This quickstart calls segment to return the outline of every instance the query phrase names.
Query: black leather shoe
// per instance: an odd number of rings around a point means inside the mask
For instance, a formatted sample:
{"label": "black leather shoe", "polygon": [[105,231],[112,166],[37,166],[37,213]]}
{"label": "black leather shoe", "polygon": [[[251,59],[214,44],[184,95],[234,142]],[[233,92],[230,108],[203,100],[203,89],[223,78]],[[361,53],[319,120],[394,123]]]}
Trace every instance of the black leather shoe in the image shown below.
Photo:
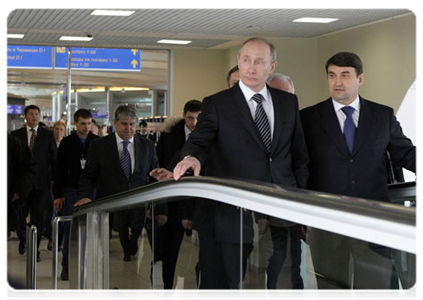
{"label": "black leather shoe", "polygon": [[50,251],[52,251],[53,245],[53,244],[52,240],[49,240],[47,245],[47,249]]}
{"label": "black leather shoe", "polygon": [[131,261],[131,257],[129,253],[127,251],[126,253],[125,251],[123,260],[127,262],[130,261]]}
{"label": "black leather shoe", "polygon": [[19,244],[18,248],[19,252],[20,255],[24,255],[26,252],[26,242],[24,241],[20,241]]}
{"label": "black leather shoe", "polygon": [[60,277],[62,281],[68,281],[69,279],[68,268],[63,267],[62,270]]}

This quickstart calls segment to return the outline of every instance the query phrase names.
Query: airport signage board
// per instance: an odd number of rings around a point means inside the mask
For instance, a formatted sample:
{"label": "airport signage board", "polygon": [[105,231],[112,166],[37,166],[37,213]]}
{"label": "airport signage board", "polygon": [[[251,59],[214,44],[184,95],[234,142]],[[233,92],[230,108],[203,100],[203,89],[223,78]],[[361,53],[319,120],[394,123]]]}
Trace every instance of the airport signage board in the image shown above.
{"label": "airport signage board", "polygon": [[[137,49],[122,49],[100,48],[71,48],[71,70],[89,70],[112,71],[125,71],[140,72],[141,70],[140,64],[141,60],[141,50]],[[54,47],[55,57],[55,69],[68,69],[68,47]]]}
{"label": "airport signage board", "polygon": [[52,51],[52,47],[36,46],[27,46],[11,45],[7,45],[7,68],[21,68],[48,69],[52,69],[53,65]]}

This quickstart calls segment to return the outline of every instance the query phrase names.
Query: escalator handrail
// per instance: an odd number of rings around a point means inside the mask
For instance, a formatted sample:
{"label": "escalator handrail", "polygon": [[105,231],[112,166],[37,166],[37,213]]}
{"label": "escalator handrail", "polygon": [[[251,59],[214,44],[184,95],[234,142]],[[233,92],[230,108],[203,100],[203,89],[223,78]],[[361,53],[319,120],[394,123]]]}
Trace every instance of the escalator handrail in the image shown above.
{"label": "escalator handrail", "polygon": [[416,251],[416,218],[415,209],[390,203],[342,196],[291,188],[283,188],[276,185],[246,181],[222,179],[216,178],[199,176],[201,177],[187,177],[178,182],[171,180],[159,182],[135,189],[99,199],[80,207],[75,211],[74,217],[95,211],[115,211],[138,206],[143,203],[159,202],[163,200],[179,199],[190,197],[199,197],[214,200],[308,226],[326,230],[413,253]]}

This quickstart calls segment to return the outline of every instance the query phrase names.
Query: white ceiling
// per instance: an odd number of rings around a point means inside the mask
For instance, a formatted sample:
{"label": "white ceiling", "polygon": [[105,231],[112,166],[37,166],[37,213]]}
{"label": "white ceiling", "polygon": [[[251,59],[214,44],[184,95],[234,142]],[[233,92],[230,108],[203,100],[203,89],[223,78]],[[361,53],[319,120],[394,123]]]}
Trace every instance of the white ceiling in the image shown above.
{"label": "white ceiling", "polygon": [[[150,51],[150,49],[192,48],[209,49],[225,49],[241,44],[247,37],[258,36],[270,38],[311,38],[411,13],[411,11],[403,9],[327,9],[323,10],[313,9],[136,9],[134,14],[128,17],[94,16],[90,15],[93,9],[16,9],[9,14],[7,24],[7,33],[25,33],[24,39],[8,39],[8,44],[19,45],[43,45],[54,46],[132,48],[142,49],[142,72],[135,74],[124,72],[106,72],[72,71],[72,84],[94,86],[98,85],[129,86],[139,86],[160,89],[167,89],[167,51]],[[34,70],[8,69],[8,92],[32,98],[45,98],[51,89],[66,83],[66,71],[52,70]],[[314,17],[339,18],[339,20],[328,24],[293,23],[292,21],[301,17]],[[61,35],[94,36],[91,42],[70,42],[58,41]],[[157,44],[158,39],[189,39],[193,42],[185,46],[173,46]]]}

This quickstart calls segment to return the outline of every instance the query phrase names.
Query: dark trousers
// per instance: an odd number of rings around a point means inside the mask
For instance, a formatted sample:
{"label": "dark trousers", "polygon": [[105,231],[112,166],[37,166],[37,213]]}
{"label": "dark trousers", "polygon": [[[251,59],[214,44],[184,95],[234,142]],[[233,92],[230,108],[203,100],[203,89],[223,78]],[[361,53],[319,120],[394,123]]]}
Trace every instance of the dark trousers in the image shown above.
{"label": "dark trousers", "polygon": [[[79,194],[77,189],[64,189],[63,193],[65,200],[63,205],[62,214],[64,216],[69,216],[73,214],[74,210],[74,205],[79,199]],[[62,265],[64,268],[68,268],[69,256],[69,242],[70,226],[70,222],[63,222],[63,229],[64,232],[63,237],[63,248]]]}
{"label": "dark trousers", "polygon": [[26,243],[26,219],[29,213],[30,215],[30,225],[35,225],[37,229],[37,248],[38,250],[41,241],[42,231],[44,227],[45,216],[46,212],[46,206],[51,203],[47,201],[47,193],[49,196],[49,192],[47,189],[42,191],[41,190],[33,189],[29,194],[27,198],[24,200],[23,205],[22,213],[19,227],[17,231],[17,234],[20,240]]}
{"label": "dark trousers", "polygon": [[154,245],[154,263],[162,260],[162,277],[164,285],[164,289],[173,289],[174,278],[179,251],[185,231],[179,221],[169,221],[163,226],[157,229],[157,222],[155,225],[155,233],[153,238],[152,234],[152,230],[148,223],[146,225],[150,245]]}
{"label": "dark trousers", "polygon": [[[253,249],[253,244],[249,243],[242,244],[242,249],[240,249],[240,243],[218,242],[212,238],[201,238],[200,234],[200,251],[199,256],[200,280],[200,289],[239,289],[241,280],[245,277],[246,271],[247,260]],[[242,279],[241,279],[240,266],[241,252],[242,250]]]}
{"label": "dark trousers", "polygon": [[287,254],[288,234],[290,238],[291,271],[291,280],[293,289],[304,289],[303,281],[300,274],[301,256],[301,241],[299,237],[302,225],[293,225],[295,226],[288,227],[270,226],[270,230],[273,244],[273,254],[269,261],[267,272],[268,277],[267,286],[268,289],[276,289],[278,278],[284,264]]}
{"label": "dark trousers", "polygon": [[[398,278],[394,268],[394,263],[390,256],[391,249],[386,247],[373,244],[360,240],[348,237],[342,237],[336,234],[312,228],[308,230],[307,241],[310,245],[310,249],[319,289],[398,289]],[[352,269],[350,269],[350,264],[352,258]]]}

